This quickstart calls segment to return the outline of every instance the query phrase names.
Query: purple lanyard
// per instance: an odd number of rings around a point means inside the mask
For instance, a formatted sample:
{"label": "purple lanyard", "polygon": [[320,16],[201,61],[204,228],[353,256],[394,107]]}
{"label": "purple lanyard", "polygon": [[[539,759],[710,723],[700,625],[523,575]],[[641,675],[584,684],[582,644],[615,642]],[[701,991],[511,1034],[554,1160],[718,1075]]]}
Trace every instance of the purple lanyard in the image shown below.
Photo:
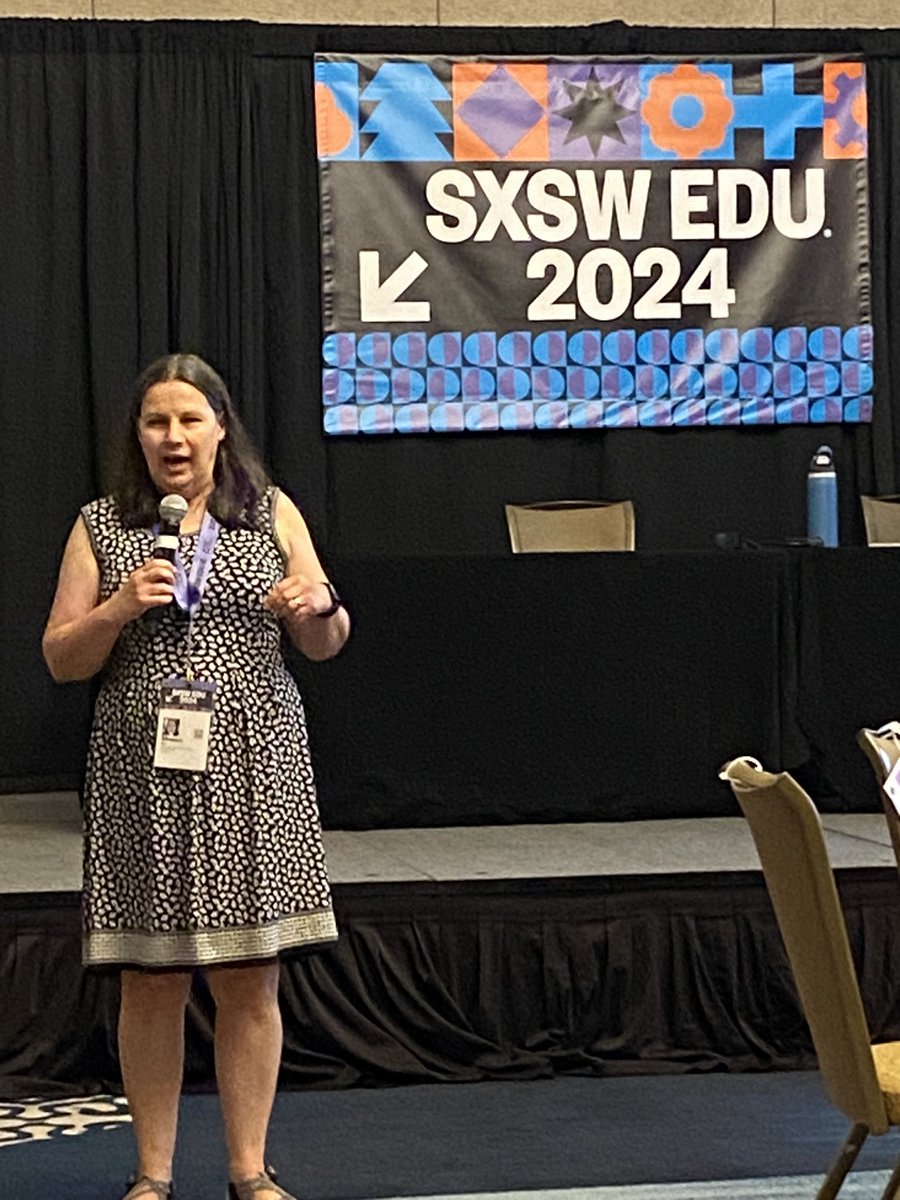
{"label": "purple lanyard", "polygon": [[[180,551],[176,549],[174,564],[175,571],[174,598],[179,607],[193,617],[199,608],[213,559],[221,524],[207,511],[204,516],[200,531],[196,550],[192,562],[190,575],[186,572]],[[159,525],[155,525],[153,529],[154,535],[158,534]]]}
{"label": "purple lanyard", "polygon": [[186,572],[180,551],[176,551],[175,562],[176,579],[174,587],[175,599],[181,609],[189,613],[192,618],[199,608],[202,595],[205,588],[214,555],[221,524],[207,511],[203,519],[189,577]]}
{"label": "purple lanyard", "polygon": [[[192,682],[195,677],[191,662],[194,617],[199,608],[210,570],[220,529],[220,523],[208,511],[203,518],[189,576],[186,571],[180,551],[176,550],[174,564],[176,576],[174,586],[174,598],[180,609],[188,614],[187,639],[185,653],[185,678]],[[154,526],[154,533],[158,533],[158,526]]]}

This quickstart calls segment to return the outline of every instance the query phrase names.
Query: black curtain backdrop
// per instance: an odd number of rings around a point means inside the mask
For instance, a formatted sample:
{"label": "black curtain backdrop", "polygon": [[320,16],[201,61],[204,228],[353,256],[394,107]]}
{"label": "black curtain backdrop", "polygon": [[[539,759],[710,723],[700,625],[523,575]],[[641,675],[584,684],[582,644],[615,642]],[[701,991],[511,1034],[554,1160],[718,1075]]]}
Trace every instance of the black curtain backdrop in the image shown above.
{"label": "black curtain backdrop", "polygon": [[[822,440],[834,446],[839,470],[843,540],[863,541],[859,493],[895,491],[898,436],[893,380],[900,377],[895,331],[900,257],[900,142],[893,116],[900,108],[900,31],[635,29],[620,23],[560,29],[421,29],[188,22],[140,23],[0,20],[0,391],[4,452],[0,483],[0,652],[2,656],[0,787],[8,791],[73,786],[84,749],[88,687],[56,687],[44,670],[39,645],[64,541],[81,504],[106,489],[116,452],[127,386],[147,360],[174,348],[199,352],[221,370],[275,477],[304,509],[327,562],[356,557],[506,555],[502,503],[571,496],[635,499],[639,550],[706,549],[717,530],[735,529],[755,538],[783,538],[804,532],[805,474],[810,454]],[[321,431],[317,184],[312,101],[312,56],[316,50],[370,53],[605,54],[861,53],[869,71],[871,220],[877,363],[876,418],[872,427],[632,431],[326,440]]]}

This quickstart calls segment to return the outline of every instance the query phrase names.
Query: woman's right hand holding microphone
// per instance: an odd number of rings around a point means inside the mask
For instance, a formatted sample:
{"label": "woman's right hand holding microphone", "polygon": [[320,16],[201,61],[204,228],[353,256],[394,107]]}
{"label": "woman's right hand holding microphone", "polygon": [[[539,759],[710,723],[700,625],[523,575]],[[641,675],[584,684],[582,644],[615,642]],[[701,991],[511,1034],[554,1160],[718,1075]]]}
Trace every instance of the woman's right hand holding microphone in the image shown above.
{"label": "woman's right hand holding microphone", "polygon": [[150,608],[161,607],[170,603],[174,597],[175,569],[173,564],[163,559],[154,559],[147,561],[125,578],[114,598],[120,613],[126,623],[139,617]]}

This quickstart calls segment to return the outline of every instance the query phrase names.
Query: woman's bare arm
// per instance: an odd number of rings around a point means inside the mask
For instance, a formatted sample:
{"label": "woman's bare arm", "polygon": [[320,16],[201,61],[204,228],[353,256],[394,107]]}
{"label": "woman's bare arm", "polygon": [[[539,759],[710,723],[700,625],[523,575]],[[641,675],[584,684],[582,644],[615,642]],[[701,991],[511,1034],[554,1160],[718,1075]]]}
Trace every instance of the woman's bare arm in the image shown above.
{"label": "woman's bare arm", "polygon": [[275,514],[276,533],[288,556],[284,577],[269,593],[264,604],[282,620],[294,644],[311,660],[323,660],[335,656],[349,637],[351,619],[342,606],[330,617],[321,616],[332,607],[332,597],[324,582],[327,578],[316,553],[308,528],[300,512],[288,497],[279,492]]}
{"label": "woman's bare arm", "polygon": [[103,602],[99,601],[100,573],[84,521],[80,516],[71,532],[64,551],[55,597],[43,636],[42,647],[45,660],[54,679],[60,683],[91,678],[105,663],[119,634],[127,623],[151,607],[168,603],[173,595],[174,568],[166,561],[151,559],[130,575],[116,593]]}

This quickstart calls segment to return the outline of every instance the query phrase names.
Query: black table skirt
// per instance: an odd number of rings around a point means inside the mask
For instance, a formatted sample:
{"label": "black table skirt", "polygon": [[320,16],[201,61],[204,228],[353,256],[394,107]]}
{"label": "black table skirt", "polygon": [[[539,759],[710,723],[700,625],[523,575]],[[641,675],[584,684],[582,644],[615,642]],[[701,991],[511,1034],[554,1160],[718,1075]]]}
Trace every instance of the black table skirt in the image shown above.
{"label": "black table skirt", "polygon": [[792,769],[828,809],[868,810],[879,802],[869,767],[853,741],[856,728],[900,716],[886,606],[900,577],[900,551],[799,549],[670,554],[523,555],[515,557],[346,561],[336,567],[355,620],[354,638],[340,657],[327,665],[296,665],[308,698],[324,820],[334,828],[628,819],[735,814],[738,809],[716,771],[730,756],[754,754],[770,769]]}
{"label": "black table skirt", "polygon": [[[348,559],[330,564],[354,619],[353,637],[341,655],[326,664],[289,657],[306,699],[324,823],[331,828],[352,828],[686,817],[736,814],[729,788],[716,778],[721,763],[738,754],[755,754],[769,769],[791,769],[825,809],[864,811],[878,808],[876,783],[853,735],[858,728],[900,717],[900,653],[893,632],[893,606],[900,584],[900,549],[770,549],[729,551]],[[90,699],[88,685],[55,687],[36,664],[34,681],[18,680],[26,712],[31,691],[35,718],[19,722],[7,713],[0,765],[0,790],[46,790],[76,786],[81,775]]]}

